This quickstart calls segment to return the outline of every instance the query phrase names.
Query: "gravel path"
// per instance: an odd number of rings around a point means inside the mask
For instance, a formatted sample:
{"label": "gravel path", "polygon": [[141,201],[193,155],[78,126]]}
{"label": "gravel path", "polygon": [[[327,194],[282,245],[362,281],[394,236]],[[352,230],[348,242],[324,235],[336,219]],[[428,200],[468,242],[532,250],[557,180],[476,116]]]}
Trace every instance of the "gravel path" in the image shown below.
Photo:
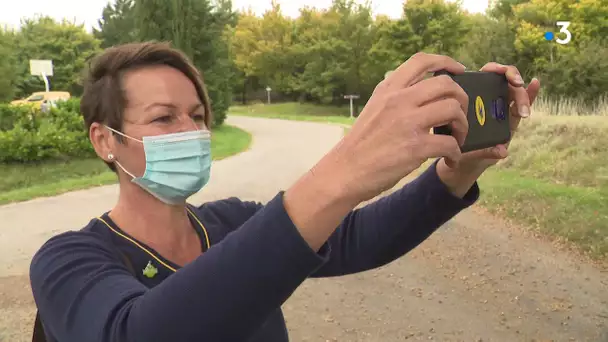
{"label": "gravel path", "polygon": [[[494,218],[476,207],[460,214],[407,256],[381,269],[347,277],[306,281],[284,306],[292,341],[402,341],[406,340],[473,341],[608,341],[608,273],[529,234],[523,229]],[[94,216],[112,207],[117,194],[117,186],[106,186],[0,207],[1,228],[0,235],[0,284],[0,341],[30,341],[33,307],[27,274],[31,255],[51,236],[67,229],[79,229]],[[242,127],[255,135],[251,150],[213,164],[211,183],[192,199],[193,203],[234,196],[266,202],[281,189],[285,189],[329,150],[341,137],[343,128],[323,124],[237,117],[230,117],[227,123]]]}

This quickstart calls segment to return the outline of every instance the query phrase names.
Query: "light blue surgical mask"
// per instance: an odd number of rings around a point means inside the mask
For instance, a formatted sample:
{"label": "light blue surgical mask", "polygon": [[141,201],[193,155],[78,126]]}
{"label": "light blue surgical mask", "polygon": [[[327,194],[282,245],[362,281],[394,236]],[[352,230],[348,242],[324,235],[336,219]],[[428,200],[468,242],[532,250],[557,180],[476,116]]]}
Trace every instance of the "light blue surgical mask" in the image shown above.
{"label": "light blue surgical mask", "polygon": [[210,177],[211,157],[211,145],[210,132],[206,130],[198,130],[154,136],[146,136],[141,140],[126,135],[118,131],[106,126],[110,130],[127,138],[143,143],[146,162],[146,167],[143,176],[137,177],[125,169],[118,161],[113,160],[122,170],[133,178],[132,182],[138,185],[163,202],[171,205],[184,204],[187,198],[199,191],[208,183]]}

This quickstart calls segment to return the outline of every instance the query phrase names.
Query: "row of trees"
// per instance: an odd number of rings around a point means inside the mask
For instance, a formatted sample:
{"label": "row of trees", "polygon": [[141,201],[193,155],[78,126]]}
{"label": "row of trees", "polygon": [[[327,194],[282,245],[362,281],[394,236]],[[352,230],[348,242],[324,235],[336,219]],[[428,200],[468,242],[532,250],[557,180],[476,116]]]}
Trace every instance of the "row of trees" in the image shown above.
{"label": "row of trees", "polygon": [[[230,0],[114,0],[100,14],[99,28],[90,33],[80,26],[43,17],[24,20],[19,31],[0,30],[0,100],[9,100],[45,88],[40,79],[29,75],[29,59],[53,59],[56,73],[51,79],[52,89],[69,91],[78,96],[81,91],[80,76],[88,59],[105,47],[132,41],[153,40],[168,40],[188,54],[203,72],[219,124],[233,99],[244,102],[264,94],[265,86],[270,86],[276,96],[284,99],[326,103],[344,103],[343,94],[359,94],[363,103],[387,71],[391,70],[418,51],[450,55],[475,70],[490,60],[517,66],[527,79],[535,75],[544,82],[543,95],[550,97],[577,97],[591,102],[608,92],[608,6],[604,0],[497,0],[487,14],[469,14],[458,3],[441,0],[409,0],[404,3],[402,17],[395,20],[385,16],[373,16],[369,5],[360,5],[351,0],[335,0],[329,9],[302,8],[299,18],[287,18],[276,3],[261,18],[250,12],[235,13]],[[561,20],[570,21],[571,42],[564,46],[544,39],[543,32],[552,31],[560,38],[564,37],[555,23]]]}
{"label": "row of trees", "polygon": [[[608,3],[604,0],[498,0],[486,14],[471,14],[462,10],[458,3],[439,0],[409,0],[404,3],[402,17],[396,21],[384,16],[373,17],[369,7],[344,0],[336,0],[329,10],[305,8],[295,20],[281,15],[280,6],[275,4],[261,19],[252,13],[242,13],[232,36],[233,53],[241,82],[237,89],[245,99],[248,93],[268,84],[293,98],[327,102],[343,102],[342,94],[357,93],[367,98],[388,70],[393,69],[416,52],[421,51],[452,56],[474,71],[490,61],[517,65],[527,80],[536,75],[544,84],[545,95],[555,97],[579,97],[590,102],[608,92]],[[544,39],[544,32],[554,31],[557,38],[564,38],[565,34],[559,32],[556,21],[570,20],[571,41],[564,46]]]}

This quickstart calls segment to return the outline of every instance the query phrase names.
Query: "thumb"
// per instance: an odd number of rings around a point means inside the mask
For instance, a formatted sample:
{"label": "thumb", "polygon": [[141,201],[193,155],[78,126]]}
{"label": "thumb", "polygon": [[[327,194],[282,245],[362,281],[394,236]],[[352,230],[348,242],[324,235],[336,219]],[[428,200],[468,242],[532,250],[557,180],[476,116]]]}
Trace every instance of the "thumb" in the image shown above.
{"label": "thumb", "polygon": [[506,147],[503,145],[497,145],[497,146],[469,152],[465,154],[467,160],[473,160],[494,159],[502,159],[507,157],[508,153]]}

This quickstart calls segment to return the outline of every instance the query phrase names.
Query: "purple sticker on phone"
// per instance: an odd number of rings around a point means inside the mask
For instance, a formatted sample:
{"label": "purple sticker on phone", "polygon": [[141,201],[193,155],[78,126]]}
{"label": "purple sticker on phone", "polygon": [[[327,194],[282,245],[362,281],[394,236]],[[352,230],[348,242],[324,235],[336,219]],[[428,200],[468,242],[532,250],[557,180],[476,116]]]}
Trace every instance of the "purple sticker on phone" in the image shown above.
{"label": "purple sticker on phone", "polygon": [[506,119],[506,115],[504,107],[504,103],[505,103],[502,97],[500,97],[492,101],[492,116],[498,121],[503,121]]}

